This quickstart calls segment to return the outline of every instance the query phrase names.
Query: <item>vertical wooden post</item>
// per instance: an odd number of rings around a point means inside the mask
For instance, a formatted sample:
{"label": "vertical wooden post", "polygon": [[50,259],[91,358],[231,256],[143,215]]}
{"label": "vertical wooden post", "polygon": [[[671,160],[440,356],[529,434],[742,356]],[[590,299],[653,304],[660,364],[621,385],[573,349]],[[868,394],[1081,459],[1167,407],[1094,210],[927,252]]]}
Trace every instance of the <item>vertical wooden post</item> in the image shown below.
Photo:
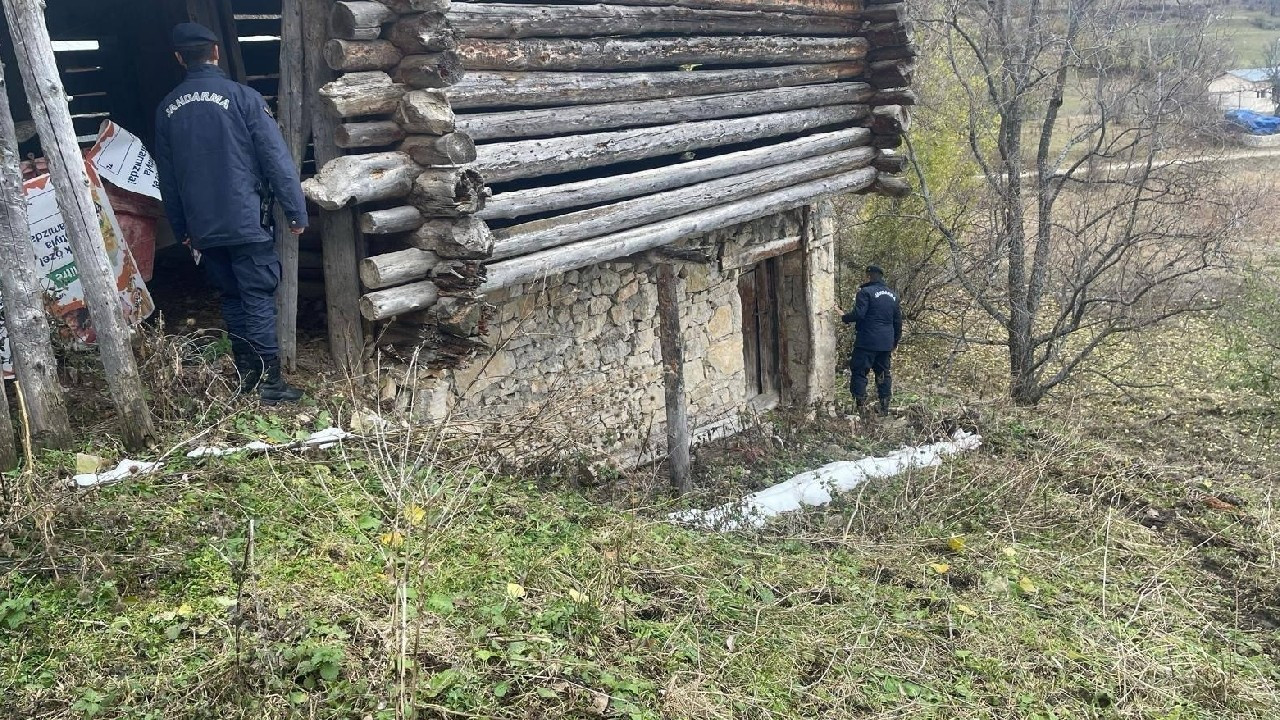
{"label": "vertical wooden post", "polygon": [[[361,289],[358,271],[362,245],[354,208],[345,208],[337,211],[321,211],[322,249],[329,339],[331,354],[338,368],[353,377],[360,373],[363,348],[363,327],[358,308]],[[303,38],[306,74],[306,95],[313,126],[313,142],[316,165],[320,167],[342,154],[333,137],[338,122],[319,103],[318,89],[333,78],[333,74],[323,56],[322,50],[328,38],[328,24],[332,3],[328,0],[306,0],[303,9]]]}
{"label": "vertical wooden post", "polygon": [[684,376],[684,344],[680,316],[680,299],[683,293],[675,265],[671,263],[659,263],[657,270],[657,285],[659,328],[662,359],[667,424],[666,429],[672,488],[678,494],[685,494],[692,490],[688,412]]}
{"label": "vertical wooden post", "polygon": [[79,149],[49,35],[45,25],[40,0],[2,0],[31,111],[50,167],[52,181],[98,341],[98,348],[115,406],[120,417],[124,443],[130,449],[142,448],[155,432],[130,342],[130,331],[124,320],[116,287],[116,279],[105,245],[82,154]]}
{"label": "vertical wooden post", "polygon": [[[277,112],[284,136],[296,168],[300,168],[310,132],[310,123],[306,112],[304,63],[303,59],[302,0],[283,0],[282,4],[279,89],[277,95]],[[277,250],[281,260],[282,274],[277,296],[277,324],[281,361],[288,370],[296,369],[297,349],[298,280],[299,247],[297,237],[290,232],[287,218],[277,204],[275,216]]]}
{"label": "vertical wooden post", "polygon": [[[14,426],[9,410],[5,382],[0,378],[0,472],[6,472],[18,466],[18,452]],[[6,498],[0,498],[1,502]]]}
{"label": "vertical wooden post", "polygon": [[9,99],[9,89],[3,75],[5,69],[0,64],[0,294],[3,298],[5,321],[16,378],[21,385],[33,444],[41,447],[64,448],[71,440],[71,430],[62,390],[57,377],[57,366],[51,339],[51,330],[42,301],[43,293],[39,280],[41,274],[30,242],[30,230],[19,162],[19,150]]}
{"label": "vertical wooden post", "polygon": [[190,21],[199,23],[207,27],[222,38],[220,66],[230,77],[238,82],[246,82],[247,76],[237,34],[232,8],[227,0],[187,0],[187,13]]}

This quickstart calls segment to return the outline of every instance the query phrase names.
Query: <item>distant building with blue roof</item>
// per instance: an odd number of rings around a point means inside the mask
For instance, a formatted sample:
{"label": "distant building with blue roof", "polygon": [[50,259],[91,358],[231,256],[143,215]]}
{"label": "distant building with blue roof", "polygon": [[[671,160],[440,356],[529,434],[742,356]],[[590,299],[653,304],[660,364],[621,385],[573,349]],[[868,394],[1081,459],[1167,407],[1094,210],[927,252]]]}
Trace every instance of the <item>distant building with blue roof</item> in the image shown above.
{"label": "distant building with blue roof", "polygon": [[1263,113],[1274,113],[1276,107],[1272,94],[1271,70],[1266,68],[1231,69],[1210,82],[1208,90],[1221,110],[1243,109]]}

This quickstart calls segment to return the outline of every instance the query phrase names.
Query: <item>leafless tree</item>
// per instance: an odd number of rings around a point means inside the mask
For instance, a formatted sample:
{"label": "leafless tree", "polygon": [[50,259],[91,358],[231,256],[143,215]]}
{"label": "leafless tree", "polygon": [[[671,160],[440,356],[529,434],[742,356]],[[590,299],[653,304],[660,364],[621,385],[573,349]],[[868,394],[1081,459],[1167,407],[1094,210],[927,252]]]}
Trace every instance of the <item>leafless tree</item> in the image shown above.
{"label": "leafless tree", "polygon": [[1270,97],[1273,104],[1273,114],[1280,115],[1280,39],[1275,39],[1268,47],[1266,55],[1266,67],[1268,75]]}
{"label": "leafless tree", "polygon": [[1207,105],[1207,84],[1221,66],[1204,19],[1170,16],[1121,0],[940,0],[921,22],[945,48],[951,81],[962,86],[967,103],[967,146],[983,182],[961,224],[940,215],[924,174],[916,170],[933,224],[946,239],[954,272],[967,294],[995,321],[996,333],[970,340],[1008,346],[1011,397],[1018,403],[1035,404],[1119,334],[1140,330],[1181,314],[1213,307],[1219,301],[1210,278],[1229,262],[1228,245],[1244,214],[1239,197],[1222,189],[1227,177],[1212,160],[1213,150],[1192,150],[1216,115]]}

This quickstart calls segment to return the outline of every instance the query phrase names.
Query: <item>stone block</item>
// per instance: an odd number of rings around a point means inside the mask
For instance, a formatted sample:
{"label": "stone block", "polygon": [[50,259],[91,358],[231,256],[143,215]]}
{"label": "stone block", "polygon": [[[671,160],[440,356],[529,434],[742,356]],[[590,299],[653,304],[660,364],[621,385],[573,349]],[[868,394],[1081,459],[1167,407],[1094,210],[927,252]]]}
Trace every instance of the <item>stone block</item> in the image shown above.
{"label": "stone block", "polygon": [[731,337],[711,345],[707,350],[705,357],[707,365],[718,374],[723,376],[732,375],[743,371],[744,361],[740,337]]}

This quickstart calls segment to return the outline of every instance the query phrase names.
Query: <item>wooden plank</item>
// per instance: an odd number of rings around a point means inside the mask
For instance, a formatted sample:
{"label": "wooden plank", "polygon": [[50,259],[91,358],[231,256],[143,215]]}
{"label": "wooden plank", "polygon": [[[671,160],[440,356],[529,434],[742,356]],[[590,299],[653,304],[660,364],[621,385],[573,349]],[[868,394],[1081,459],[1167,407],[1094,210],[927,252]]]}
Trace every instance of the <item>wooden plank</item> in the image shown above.
{"label": "wooden plank", "polygon": [[760,395],[771,395],[779,393],[779,329],[777,267],[776,259],[770,259],[761,263],[754,274],[756,282],[757,320],[759,331],[759,340]]}
{"label": "wooden plank", "polygon": [[866,38],[698,36],[686,37],[635,39],[545,39],[499,40],[467,38],[459,42],[458,53],[466,70],[527,71],[559,71],[626,70],[652,68],[676,68],[683,65],[725,65],[823,63],[856,61],[864,58],[869,46]]}
{"label": "wooden plank", "polygon": [[[784,12],[804,14],[843,16],[855,15],[863,9],[863,3],[859,0],[610,0],[611,4],[634,6],[674,6],[691,8],[751,11]],[[569,5],[594,4],[599,0],[557,0],[557,3]],[[479,4],[503,4],[513,2],[512,0],[470,0]],[[544,0],[514,0],[514,2],[522,4],[527,1],[540,2]]]}
{"label": "wooden plank", "polygon": [[[22,390],[22,398],[33,445],[42,448],[64,448],[71,442],[71,430],[62,390],[57,377],[57,362],[51,339],[51,328],[42,302],[44,295],[41,285],[42,273],[31,250],[27,208],[19,165],[20,156],[9,101],[10,89],[4,79],[4,68],[0,66],[0,270],[0,293],[3,297],[4,317],[17,384]],[[7,404],[0,407],[6,420],[9,416]],[[13,466],[1,457],[8,471]]]}
{"label": "wooden plank", "polygon": [[626,102],[814,84],[856,79],[865,72],[865,64],[860,62],[836,63],[759,68],[678,70],[649,72],[470,72],[446,91],[454,110],[483,108],[550,107],[570,105]]}
{"label": "wooden plank", "polygon": [[642,227],[533,254],[492,264],[487,267],[487,278],[480,290],[484,293],[651,250],[686,238],[799,207],[827,195],[854,192],[873,185],[876,173],[873,168],[864,168],[681,216]]}
{"label": "wooden plank", "polygon": [[42,5],[28,0],[4,0],[4,7],[19,66],[43,148],[50,165],[51,179],[65,223],[69,244],[76,259],[80,279],[97,337],[97,345],[114,405],[119,416],[123,442],[129,450],[142,449],[154,435],[154,428],[132,348],[130,331],[121,314],[115,275],[105,245],[83,158],[78,145],[70,116],[64,103],[47,101],[48,97],[58,98],[66,96],[56,68],[52,45],[45,25]]}
{"label": "wooden plank", "polygon": [[612,4],[591,4],[567,8],[563,5],[521,4],[497,4],[453,2],[448,15],[449,22],[466,37],[498,39],[694,34],[707,35],[775,35],[846,36],[855,34],[858,24],[853,16],[809,16],[762,10],[751,11],[689,8],[674,5],[654,6],[632,6]]}
{"label": "wooden plank", "polygon": [[[276,101],[276,111],[284,138],[296,168],[300,169],[310,137],[311,123],[307,111],[305,70],[303,66],[303,55],[295,50],[302,47],[302,0],[283,0],[280,30],[283,40],[279,47],[296,49],[292,51],[282,49],[279,56],[279,95]],[[281,263],[281,278],[277,292],[277,331],[282,365],[290,371],[296,369],[297,347],[298,283],[299,252],[298,237],[289,231],[289,222],[278,202],[274,210],[275,227],[275,240]]]}
{"label": "wooden plank", "polygon": [[662,263],[657,266],[657,302],[660,343],[662,353],[668,461],[673,492],[681,496],[692,490],[691,464],[687,396],[685,389],[684,356],[684,344],[680,310],[680,303],[683,289],[674,264]]}
{"label": "wooden plank", "polygon": [[[336,366],[349,377],[355,378],[362,370],[361,359],[364,347],[364,332],[358,309],[360,298],[359,261],[363,256],[363,241],[356,225],[354,208],[346,208],[336,211],[322,210],[320,219],[325,279],[325,291],[330,351]],[[320,88],[332,80],[333,75],[323,56],[322,48],[328,36],[328,20],[332,3],[328,0],[303,0],[304,65],[307,76],[308,97],[317,100]],[[334,115],[313,106],[312,111],[314,157],[320,167],[342,154],[334,141],[337,121]]]}
{"label": "wooden plank", "polygon": [[456,116],[457,127],[477,141],[563,135],[619,128],[660,125],[689,121],[735,117],[833,105],[863,103],[875,93],[867,83],[847,82],[808,86],[773,88],[752,91],[644,101],[514,111]]}
{"label": "wooden plank", "polygon": [[803,238],[799,236],[788,236],[763,243],[745,246],[733,252],[723,255],[720,260],[721,271],[726,271],[753,266],[765,260],[798,250],[803,246]]}
{"label": "wooden plank", "polygon": [[744,363],[748,397],[753,397],[762,393],[762,381],[760,371],[760,349],[759,308],[756,276],[759,272],[758,268],[753,268],[739,275],[738,286],[742,312],[742,324]]}
{"label": "wooden plank", "polygon": [[490,183],[568,172],[698,149],[759,140],[854,122],[866,114],[865,106],[833,106],[741,118],[711,120],[656,127],[596,133],[541,140],[525,140],[479,146],[473,167]]}
{"label": "wooden plank", "polygon": [[746,172],[655,194],[539,220],[495,231],[496,242],[493,259],[508,258],[611,233],[728,202],[750,197],[815,179],[871,165],[877,154],[871,147],[860,147],[835,153],[806,158],[778,165],[760,168],[742,167]]}
{"label": "wooden plank", "polygon": [[807,136],[773,145],[725,154],[646,170],[546,187],[539,187],[499,194],[492,197],[478,215],[485,219],[508,219],[598,204],[629,197],[636,197],[731,175],[741,167],[763,167],[821,154],[835,152],[867,144],[871,132],[864,128],[850,128],[843,130]]}

